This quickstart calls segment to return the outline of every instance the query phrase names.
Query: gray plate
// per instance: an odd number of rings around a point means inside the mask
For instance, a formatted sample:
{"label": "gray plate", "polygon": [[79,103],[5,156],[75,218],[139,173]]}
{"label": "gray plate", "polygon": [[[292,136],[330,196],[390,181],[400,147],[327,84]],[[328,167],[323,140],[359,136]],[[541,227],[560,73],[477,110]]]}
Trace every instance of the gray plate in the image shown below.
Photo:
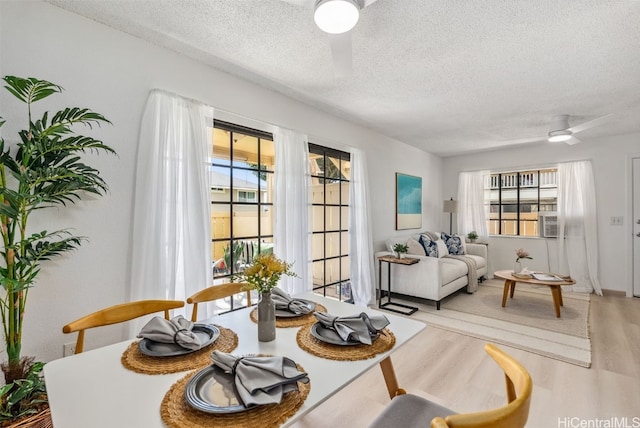
{"label": "gray plate", "polygon": [[217,414],[234,413],[242,412],[248,410],[241,402],[237,396],[234,384],[234,376],[215,365],[210,365],[199,372],[186,384],[184,396],[188,404],[194,408],[200,411]]}
{"label": "gray plate", "polygon": [[[174,343],[163,343],[144,338],[138,344],[139,349],[143,354],[156,357],[168,357],[188,354],[197,350],[186,349]],[[220,333],[219,329],[213,325],[203,324],[194,324],[192,331],[199,338],[202,345],[200,349],[204,348],[214,342],[219,337]]]}
{"label": "gray plate", "polygon": [[[302,316],[308,314],[296,314],[292,312],[286,310],[276,309],[275,313],[276,317],[285,318],[290,318]],[[316,306],[317,305],[313,302],[305,299],[294,299],[297,301],[304,302],[307,306],[309,309],[309,313],[312,313]]]}
{"label": "gray plate", "polygon": [[[336,331],[332,329],[324,327],[321,323],[317,322],[311,327],[310,332],[314,337],[323,342],[336,345],[349,346],[358,345],[362,344],[361,342],[352,340],[347,341],[343,341]],[[374,341],[378,338],[380,334],[376,333],[377,334],[371,334],[372,341]]]}

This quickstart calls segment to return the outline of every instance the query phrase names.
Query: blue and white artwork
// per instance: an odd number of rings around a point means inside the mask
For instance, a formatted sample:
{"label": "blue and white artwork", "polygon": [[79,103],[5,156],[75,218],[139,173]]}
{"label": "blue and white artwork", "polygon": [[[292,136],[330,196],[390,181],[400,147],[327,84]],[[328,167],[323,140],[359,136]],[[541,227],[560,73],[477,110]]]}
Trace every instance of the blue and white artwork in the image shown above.
{"label": "blue and white artwork", "polygon": [[422,178],[404,174],[396,173],[396,230],[407,229],[421,228],[422,224]]}

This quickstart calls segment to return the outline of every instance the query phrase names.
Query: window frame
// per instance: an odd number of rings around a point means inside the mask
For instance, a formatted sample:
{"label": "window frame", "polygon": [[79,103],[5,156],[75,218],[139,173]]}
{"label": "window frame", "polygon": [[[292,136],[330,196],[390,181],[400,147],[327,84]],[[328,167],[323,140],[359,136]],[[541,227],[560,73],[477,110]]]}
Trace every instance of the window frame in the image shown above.
{"label": "window frame", "polygon": [[[260,174],[272,174],[276,172],[263,167],[262,156],[262,140],[267,140],[273,142],[273,134],[263,131],[219,120],[214,119],[212,128],[229,132],[229,163],[216,162],[215,157],[211,154],[211,161],[208,165],[209,168],[229,168],[229,200],[222,201],[218,200],[211,200],[211,206],[224,205],[228,206],[229,219],[233,219],[234,207],[248,207],[255,206],[258,214],[257,221],[257,235],[236,236],[234,232],[234,221],[229,221],[229,235],[221,238],[211,238],[212,245],[218,242],[228,243],[231,249],[239,242],[253,240],[257,241],[257,253],[262,252],[263,239],[270,239],[269,244],[273,245],[274,237],[272,228],[272,234],[263,234],[261,216],[265,209],[269,208],[273,213],[274,203],[265,201],[259,196],[263,190],[260,186],[260,178],[257,190],[253,191],[256,197],[254,201],[240,201],[238,197],[233,197],[240,189],[234,189],[234,171],[248,171]],[[240,134],[257,138],[257,169],[242,166],[234,165],[234,146],[233,142],[234,134]],[[232,250],[230,256],[230,268],[227,273],[213,276],[213,284],[225,282],[236,273],[234,267],[239,260],[235,260],[235,256]],[[212,257],[212,265],[217,260]],[[234,311],[232,299],[231,307]],[[215,146],[215,139],[213,145]]]}
{"label": "window frame", "polygon": [[[310,171],[310,179],[309,183],[310,189],[313,185],[310,181],[315,178],[321,181],[323,186],[323,203],[311,202],[312,218],[314,207],[323,207],[324,218],[322,230],[315,230],[311,226],[311,232],[312,236],[323,235],[322,243],[323,247],[322,252],[323,257],[315,258],[313,255],[313,247],[312,245],[311,258],[312,271],[316,262],[323,262],[323,284],[319,285],[313,284],[313,292],[327,296],[327,289],[334,287],[339,301],[342,301],[346,291],[341,288],[351,283],[351,278],[343,278],[342,260],[350,257],[350,250],[345,254],[343,251],[341,243],[344,235],[347,240],[349,239],[349,224],[343,224],[341,210],[346,208],[348,211],[350,202],[344,203],[342,195],[342,187],[343,183],[350,183],[350,178],[336,177],[327,177],[326,168],[322,175],[312,174]],[[321,155],[324,157],[323,164],[327,165],[327,158],[336,158],[341,162],[346,161],[350,162],[350,153],[308,142],[309,154]],[[338,204],[332,203],[327,204],[327,181],[339,182],[339,195]],[[337,229],[327,229],[327,208],[338,208],[339,212]],[[338,255],[327,256],[328,241],[328,234],[334,234],[338,232]],[[327,266],[327,260],[339,260],[338,267],[338,280],[328,281]],[[352,302],[352,295],[346,300]]]}
{"label": "window frame", "polygon": [[[488,230],[491,236],[510,237],[521,237],[534,238],[543,236],[540,228],[541,222],[540,218],[542,214],[550,211],[541,209],[543,205],[549,205],[546,201],[544,204],[540,194],[543,188],[556,188],[555,205],[557,206],[557,167],[537,167],[511,171],[490,172],[488,182],[488,186],[484,188],[489,192],[488,198],[486,197],[485,202],[488,206],[490,215],[487,221]],[[522,218],[522,207],[529,204],[535,204],[537,207],[537,218],[533,220]],[[541,172],[547,171],[555,173],[556,177],[555,185],[543,187],[541,185]],[[524,235],[521,226],[523,221],[530,222],[535,222],[538,226],[538,235]],[[503,189],[510,189],[516,191],[516,196],[515,203],[511,202],[507,203],[503,201]],[[516,234],[506,234],[503,230],[503,221],[515,221],[516,227]],[[522,201],[522,195],[523,189],[531,189],[532,187],[536,189],[536,198],[533,202],[529,199]],[[515,206],[516,219],[505,219],[503,215],[507,206]],[[527,185],[523,185],[523,181],[529,182],[529,173],[535,173],[535,186]],[[514,175],[516,186],[505,186],[505,182]],[[497,221],[497,233],[491,233],[491,223]],[[492,186],[492,177],[497,177],[498,188]],[[497,191],[498,196],[497,201],[491,198],[491,192]],[[497,211],[498,219],[491,218],[491,213]],[[492,212],[492,208],[497,206],[497,210]]]}

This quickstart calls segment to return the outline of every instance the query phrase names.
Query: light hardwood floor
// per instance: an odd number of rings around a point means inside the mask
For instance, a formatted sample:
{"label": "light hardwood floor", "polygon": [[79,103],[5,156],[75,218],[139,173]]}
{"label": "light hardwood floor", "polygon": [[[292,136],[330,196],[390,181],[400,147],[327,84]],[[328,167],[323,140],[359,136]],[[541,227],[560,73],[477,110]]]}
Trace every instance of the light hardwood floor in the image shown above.
{"label": "light hardwood floor", "polygon": [[[627,417],[628,427],[640,427],[640,299],[607,292],[603,297],[593,296],[590,314],[590,328],[592,340],[592,367],[587,369],[506,346],[499,345],[520,361],[531,373],[534,384],[528,428],[570,428],[584,426],[625,426],[621,425],[596,425],[598,420]],[[506,402],[502,372],[485,353],[483,348],[485,341],[428,326],[422,333],[391,356],[401,386],[410,392],[436,401],[459,412],[470,412],[501,406]],[[294,426],[298,428],[333,427],[366,427],[384,408],[389,401],[379,368],[374,368],[316,409]],[[424,427],[429,427],[429,421],[425,421]]]}

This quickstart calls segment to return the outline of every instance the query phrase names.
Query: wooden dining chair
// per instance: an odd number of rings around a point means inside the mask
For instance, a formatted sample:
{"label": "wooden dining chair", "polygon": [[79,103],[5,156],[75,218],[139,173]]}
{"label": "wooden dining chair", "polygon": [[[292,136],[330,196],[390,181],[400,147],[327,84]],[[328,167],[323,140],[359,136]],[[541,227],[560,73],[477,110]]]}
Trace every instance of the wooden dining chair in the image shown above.
{"label": "wooden dining chair", "polygon": [[169,310],[179,308],[185,305],[184,301],[172,300],[141,300],[117,305],[106,308],[87,315],[68,324],[63,327],[63,333],[72,333],[77,331],[78,335],[75,350],[75,354],[83,353],[84,339],[84,334],[86,329],[114,324],[131,320],[146,315],[158,312],[164,311],[164,318],[169,319]]}
{"label": "wooden dining chair", "polygon": [[247,288],[248,284],[243,282],[239,283],[223,283],[225,284],[214,285],[199,291],[187,298],[187,304],[193,304],[193,308],[192,312],[191,321],[197,321],[197,317],[198,303],[201,303],[220,299],[244,292],[247,297],[247,306],[251,306],[251,298],[250,289]]}
{"label": "wooden dining chair", "polygon": [[409,394],[399,395],[393,398],[389,406],[375,419],[370,428],[401,427],[426,426],[429,420],[431,428],[520,428],[524,427],[528,418],[532,389],[532,379],[527,370],[517,361],[504,351],[492,344],[488,343],[484,346],[486,351],[504,371],[506,383],[506,394],[508,403],[504,406],[490,410],[464,414],[457,414],[453,411],[421,397]]}

